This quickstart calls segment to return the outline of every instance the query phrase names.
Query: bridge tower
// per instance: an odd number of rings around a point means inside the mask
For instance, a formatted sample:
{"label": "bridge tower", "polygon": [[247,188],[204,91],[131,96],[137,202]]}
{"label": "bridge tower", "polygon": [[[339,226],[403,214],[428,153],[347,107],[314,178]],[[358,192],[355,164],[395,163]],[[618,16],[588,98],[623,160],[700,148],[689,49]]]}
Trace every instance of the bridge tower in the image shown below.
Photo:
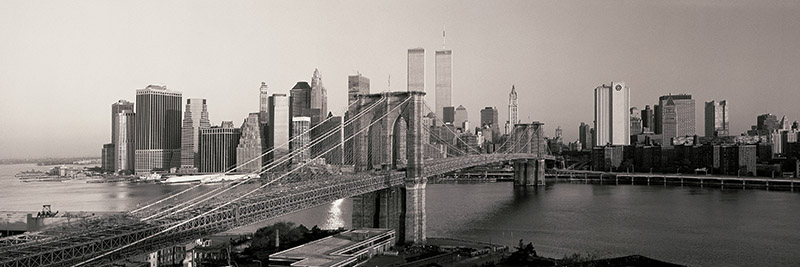
{"label": "bridge tower", "polygon": [[358,114],[362,110],[377,104],[373,110],[354,121],[354,129],[362,129],[369,127],[368,131],[361,132],[353,141],[353,160],[355,171],[362,172],[379,170],[386,173],[388,183],[388,178],[399,171],[405,170],[405,186],[390,188],[366,194],[353,198],[353,228],[368,227],[394,228],[398,234],[398,242],[424,243],[426,239],[425,189],[428,178],[424,177],[423,140],[424,92],[414,91],[402,91],[360,95],[356,96],[359,103],[350,108],[349,114]]}
{"label": "bridge tower", "polygon": [[544,159],[526,159],[521,160],[517,160],[513,162],[514,176],[514,186],[534,186],[545,185],[545,173],[546,165]]}

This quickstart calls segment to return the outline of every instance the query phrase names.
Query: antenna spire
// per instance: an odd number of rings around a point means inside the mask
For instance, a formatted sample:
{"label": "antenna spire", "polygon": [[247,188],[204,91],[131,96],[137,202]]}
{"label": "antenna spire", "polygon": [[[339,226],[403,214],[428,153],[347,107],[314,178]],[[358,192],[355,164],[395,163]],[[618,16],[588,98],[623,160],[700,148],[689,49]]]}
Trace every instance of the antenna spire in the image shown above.
{"label": "antenna spire", "polygon": [[447,49],[446,48],[446,36],[445,31],[446,33],[446,27],[443,26],[443,50]]}

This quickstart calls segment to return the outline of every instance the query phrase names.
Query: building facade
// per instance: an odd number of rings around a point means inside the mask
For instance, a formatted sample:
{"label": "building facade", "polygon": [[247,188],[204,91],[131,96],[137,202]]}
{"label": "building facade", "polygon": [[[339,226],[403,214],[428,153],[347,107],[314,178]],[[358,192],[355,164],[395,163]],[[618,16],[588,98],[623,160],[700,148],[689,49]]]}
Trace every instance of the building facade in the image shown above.
{"label": "building facade", "polygon": [[370,80],[364,76],[360,74],[354,75],[348,75],[348,106],[352,105],[357,99],[356,95],[363,94],[370,94]]}
{"label": "building facade", "polygon": [[452,57],[452,50],[437,50],[435,54],[435,112],[439,121],[444,121],[444,108],[448,107],[452,107],[452,66],[453,62]]}
{"label": "building facade", "polygon": [[445,124],[449,124],[454,125],[455,117],[455,108],[451,106],[448,106],[443,108],[442,113],[442,122]]}
{"label": "building facade", "polygon": [[[518,103],[517,94],[515,89],[515,85],[512,85],[512,89],[509,95],[508,115],[510,128],[513,128],[515,124],[519,123],[518,116],[517,111],[518,113]],[[506,132],[507,135],[510,131],[508,128]]]}
{"label": "building facade", "polygon": [[652,132],[656,131],[654,126],[655,122],[654,110],[651,109],[649,105],[645,105],[645,109],[641,110],[641,116],[643,132]]}
{"label": "building facade", "polygon": [[312,113],[311,108],[311,87],[306,81],[301,81],[296,83],[294,87],[290,91],[290,106],[291,110],[290,117],[311,117]]}
{"label": "building facade", "polygon": [[593,145],[591,126],[582,122],[581,123],[579,127],[579,141],[581,145],[582,150],[591,149]]}
{"label": "building facade", "polygon": [[103,144],[101,155],[101,169],[105,172],[109,172],[114,171],[114,145],[113,143]]}
{"label": "building facade", "polygon": [[421,48],[408,49],[407,77],[407,91],[425,91],[425,50]]}
{"label": "building facade", "polygon": [[[118,114],[125,112],[134,113],[134,103],[124,100],[120,100],[117,102],[112,104],[111,116],[112,126],[111,143],[114,144],[114,148],[115,160],[109,161],[110,166],[108,166],[110,170],[115,170],[120,168],[116,166],[119,156],[117,155],[127,156],[127,154],[117,152],[115,147],[118,147],[116,142],[120,139],[117,126],[119,118]],[[128,161],[133,162],[133,157],[129,160],[125,160]],[[134,123],[129,123],[132,125]],[[133,150],[130,151],[133,152]]]}
{"label": "building facade", "polygon": [[168,171],[172,168],[177,168],[180,164],[181,142],[181,134],[182,92],[168,90],[164,85],[150,85],[143,89],[136,90],[136,124],[135,161],[135,173],[144,174],[153,171]]}
{"label": "building facade", "polygon": [[660,113],[656,113],[657,120],[661,123],[661,132],[664,143],[670,143],[670,139],[679,136],[692,136],[696,134],[695,125],[695,102],[690,94],[678,94],[676,95],[666,95],[659,98]]}
{"label": "building facade", "polygon": [[491,136],[484,135],[484,138],[491,138],[493,140],[498,138],[500,133],[499,129],[498,118],[498,110],[494,107],[486,107],[480,111],[481,117],[481,128],[489,128],[492,134]]}
{"label": "building facade", "polygon": [[266,83],[262,81],[259,91],[259,114],[260,124],[264,125],[268,124],[269,114],[269,102],[268,87]]}
{"label": "building facade", "polygon": [[311,121],[312,125],[316,125],[326,118],[328,114],[327,101],[327,91],[322,81],[322,77],[318,69],[315,69],[311,80],[310,103],[310,112]]}
{"label": "building facade", "polygon": [[462,105],[460,105],[455,109],[454,120],[454,124],[455,126],[460,128],[465,132],[469,131],[469,124],[465,125],[468,121],[468,112],[466,108]]}
{"label": "building facade", "polygon": [[194,99],[187,99],[185,107],[183,123],[181,131],[181,168],[196,168],[199,163],[199,144],[198,142],[200,129],[206,129],[211,127],[207,107],[207,103],[206,99],[192,98]]}
{"label": "building facade", "polygon": [[236,163],[238,172],[247,173],[260,171],[263,164],[264,157],[262,154],[266,145],[266,140],[264,140],[261,125],[259,121],[260,117],[260,113],[250,113],[241,126],[241,136],[236,151]]}
{"label": "building facade", "polygon": [[726,100],[718,101],[713,100],[705,103],[705,136],[707,137],[728,136],[730,132],[729,129],[729,114]]}
{"label": "building facade", "polygon": [[135,129],[135,113],[131,110],[124,110],[119,113],[117,113],[115,123],[113,126],[115,134],[115,139],[111,141],[114,146],[114,158],[113,163],[115,172],[126,174],[132,174],[135,169],[135,138],[136,134]]}
{"label": "building facade", "polygon": [[630,144],[630,89],[626,86],[624,82],[612,82],[608,85],[604,84],[595,88],[595,102],[594,123],[595,135],[594,146],[603,146],[608,144],[615,145],[626,145]]}
{"label": "building facade", "polygon": [[643,131],[643,121],[641,117],[640,118],[641,115],[638,109],[639,108],[634,107],[630,109],[630,135],[637,135],[642,133]]}
{"label": "building facade", "polygon": [[290,149],[293,154],[292,163],[294,165],[301,165],[311,160],[309,148],[310,140],[311,117],[292,117],[292,139]]}
{"label": "building facade", "polygon": [[[267,150],[272,151],[267,154],[267,162],[270,163],[275,162],[289,153],[290,119],[289,98],[284,94],[273,94],[269,99],[269,109],[270,123],[268,127],[268,135]],[[286,166],[282,162],[281,166]]]}
{"label": "building facade", "polygon": [[237,166],[237,158],[236,154],[239,141],[241,138],[241,129],[232,127],[233,122],[223,122],[221,126],[204,129],[200,129],[199,145],[200,159],[199,170],[204,173],[211,172],[225,172],[234,168]]}

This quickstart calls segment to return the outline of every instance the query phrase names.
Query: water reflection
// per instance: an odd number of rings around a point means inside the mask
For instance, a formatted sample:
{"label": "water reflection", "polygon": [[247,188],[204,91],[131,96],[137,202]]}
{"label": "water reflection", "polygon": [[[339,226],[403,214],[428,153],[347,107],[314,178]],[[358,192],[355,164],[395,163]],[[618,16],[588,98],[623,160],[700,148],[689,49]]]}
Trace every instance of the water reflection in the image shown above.
{"label": "water reflection", "polygon": [[322,228],[325,229],[337,229],[345,226],[344,220],[342,217],[342,211],[341,206],[345,199],[339,199],[333,202],[332,202],[330,206],[326,217],[326,221]]}

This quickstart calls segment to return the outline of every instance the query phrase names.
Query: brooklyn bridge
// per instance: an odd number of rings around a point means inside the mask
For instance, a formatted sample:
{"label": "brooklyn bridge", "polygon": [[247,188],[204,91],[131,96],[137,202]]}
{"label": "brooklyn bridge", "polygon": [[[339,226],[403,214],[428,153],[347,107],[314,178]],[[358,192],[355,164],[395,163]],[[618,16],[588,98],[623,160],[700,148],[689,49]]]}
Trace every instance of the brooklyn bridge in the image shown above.
{"label": "brooklyn bridge", "polygon": [[[353,198],[353,227],[371,227],[392,228],[397,231],[400,243],[424,243],[426,239],[425,191],[427,178],[475,166],[508,162],[514,165],[514,186],[539,185],[543,180],[547,160],[554,160],[542,143],[541,128],[526,124],[516,125],[509,136],[493,151],[482,151],[470,146],[460,146],[451,142],[430,142],[442,137],[432,132],[424,120],[429,109],[423,100],[425,93],[409,91],[362,95],[349,107],[345,121],[283,154],[274,149],[264,152],[273,160],[243,179],[218,185],[196,184],[184,190],[154,200],[126,213],[99,217],[68,225],[51,227],[40,231],[0,239],[0,266],[101,266],[178,244],[185,244],[197,239],[345,198]],[[339,165],[321,164],[332,153],[338,153],[342,158]],[[441,151],[438,157],[428,156],[425,150]],[[312,129],[294,136],[290,142],[310,132],[318,129]]]}

